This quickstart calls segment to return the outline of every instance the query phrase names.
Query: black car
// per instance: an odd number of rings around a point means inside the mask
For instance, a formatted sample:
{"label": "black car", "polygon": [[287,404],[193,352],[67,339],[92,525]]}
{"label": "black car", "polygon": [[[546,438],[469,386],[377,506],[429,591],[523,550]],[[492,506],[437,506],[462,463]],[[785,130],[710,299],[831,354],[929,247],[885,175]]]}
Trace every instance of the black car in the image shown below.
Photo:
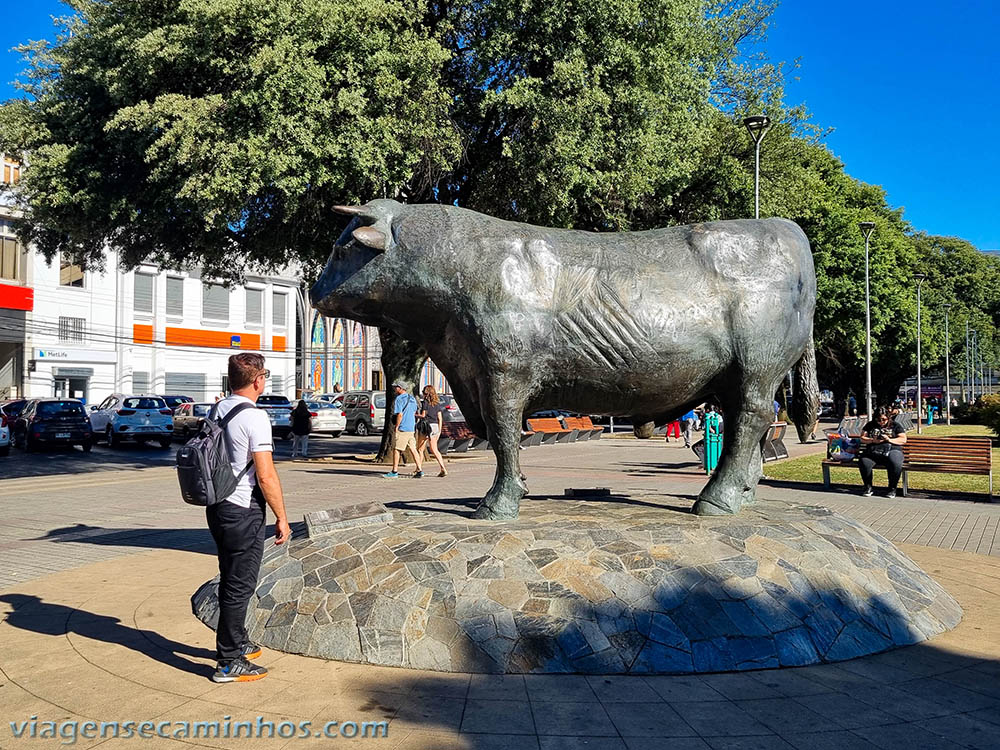
{"label": "black car", "polygon": [[13,399],[0,404],[0,410],[8,417],[8,421],[13,422],[21,413],[30,401],[30,399]]}
{"label": "black car", "polygon": [[193,397],[182,395],[165,395],[160,397],[162,398],[170,409],[174,410],[182,404],[189,403],[193,403],[194,401]]}
{"label": "black car", "polygon": [[48,398],[31,401],[24,409],[14,423],[12,438],[12,442],[26,452],[30,452],[44,446],[67,446],[80,445],[85,452],[90,452],[94,441],[89,418],[82,403],[75,399]]}

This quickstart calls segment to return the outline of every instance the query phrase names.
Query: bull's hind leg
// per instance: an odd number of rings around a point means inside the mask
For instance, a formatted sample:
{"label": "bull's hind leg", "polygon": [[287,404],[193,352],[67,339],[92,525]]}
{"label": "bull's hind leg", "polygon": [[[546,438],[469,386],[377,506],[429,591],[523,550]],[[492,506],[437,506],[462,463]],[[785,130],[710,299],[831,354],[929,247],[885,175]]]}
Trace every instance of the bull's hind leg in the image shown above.
{"label": "bull's hind leg", "polygon": [[496,458],[496,471],[494,483],[473,514],[473,518],[495,520],[518,518],[520,501],[528,491],[520,471],[519,451],[524,403],[524,387],[518,383],[503,382],[494,384],[484,392],[481,388],[480,396],[488,437]]}
{"label": "bull's hind leg", "polygon": [[769,381],[762,384],[756,381],[746,382],[733,397],[724,400],[724,436],[723,451],[715,473],[702,491],[693,509],[698,515],[721,515],[738,513],[744,503],[754,502],[755,490],[761,474],[760,440],[773,418],[773,395],[778,383]]}

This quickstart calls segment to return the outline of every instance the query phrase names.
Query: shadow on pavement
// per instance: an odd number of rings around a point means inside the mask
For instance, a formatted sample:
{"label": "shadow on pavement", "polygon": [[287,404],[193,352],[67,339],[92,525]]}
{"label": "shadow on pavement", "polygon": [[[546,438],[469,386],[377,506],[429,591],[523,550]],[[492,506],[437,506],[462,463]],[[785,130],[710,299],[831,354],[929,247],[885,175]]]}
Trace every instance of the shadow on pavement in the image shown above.
{"label": "shadow on pavement", "polygon": [[45,602],[37,596],[12,593],[0,594],[0,601],[10,604],[13,610],[6,615],[6,624],[43,635],[57,636],[73,633],[90,639],[127,647],[157,661],[182,671],[210,678],[213,666],[192,661],[186,657],[214,659],[214,652],[167,639],[157,633],[123,625],[118,618],[94,613],[59,604]]}
{"label": "shadow on pavement", "polygon": [[43,535],[32,539],[60,542],[86,543],[95,545],[157,549],[186,550],[211,554],[215,553],[214,543],[207,527],[203,528],[139,528],[117,529],[100,527],[83,524],[76,524],[49,530]]}
{"label": "shadow on pavement", "polygon": [[[809,482],[773,479],[765,476],[761,478],[760,484],[773,487],[823,493],[832,496],[860,496],[862,485],[833,484],[829,489],[825,488],[822,482]],[[922,490],[910,489],[905,499],[942,500],[946,501],[973,502],[989,504],[990,498],[986,493],[964,492],[941,490]],[[884,497],[886,492],[886,486],[875,486],[875,497]],[[901,489],[896,497],[903,499]]]}

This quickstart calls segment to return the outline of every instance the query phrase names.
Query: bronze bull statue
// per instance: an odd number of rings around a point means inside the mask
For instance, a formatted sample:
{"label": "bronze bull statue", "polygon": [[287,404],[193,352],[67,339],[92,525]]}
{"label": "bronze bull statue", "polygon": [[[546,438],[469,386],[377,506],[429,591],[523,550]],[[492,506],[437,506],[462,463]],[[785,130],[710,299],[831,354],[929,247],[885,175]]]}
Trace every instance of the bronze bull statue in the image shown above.
{"label": "bronze bull statue", "polygon": [[424,348],[448,380],[471,429],[489,440],[498,460],[494,483],[474,513],[477,518],[514,519],[527,488],[518,463],[523,415],[545,408],[667,421],[711,397],[722,405],[724,416],[724,454],[693,508],[698,514],[729,514],[752,501],[761,470],[760,440],[773,418],[773,397],[785,373],[794,368],[796,383],[792,417],[803,441],[814,426],[818,396],[812,335],[816,285],[809,243],[798,225],[783,219],[725,221],[630,233],[599,233],[545,228],[501,220],[458,207],[437,204],[405,205],[392,200],[376,200],[364,205],[336,209],[354,217],[343,233],[310,297],[322,313],[389,329]]}

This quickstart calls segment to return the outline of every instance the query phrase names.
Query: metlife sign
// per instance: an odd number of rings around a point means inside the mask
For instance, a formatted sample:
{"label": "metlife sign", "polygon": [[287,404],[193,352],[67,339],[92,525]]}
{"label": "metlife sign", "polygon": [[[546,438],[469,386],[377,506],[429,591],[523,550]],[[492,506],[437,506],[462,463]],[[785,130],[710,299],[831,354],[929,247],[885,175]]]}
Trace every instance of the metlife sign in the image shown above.
{"label": "metlife sign", "polygon": [[47,347],[49,348],[34,348],[34,358],[40,362],[65,363],[71,362],[104,363],[113,364],[116,360],[115,351],[102,351],[86,349],[76,349]]}

